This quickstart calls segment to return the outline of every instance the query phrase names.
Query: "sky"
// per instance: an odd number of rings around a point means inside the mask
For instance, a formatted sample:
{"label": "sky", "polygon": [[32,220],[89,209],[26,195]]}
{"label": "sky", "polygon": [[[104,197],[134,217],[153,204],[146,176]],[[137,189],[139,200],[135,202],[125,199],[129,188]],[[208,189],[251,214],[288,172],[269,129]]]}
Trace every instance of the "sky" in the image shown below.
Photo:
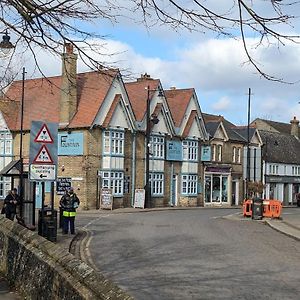
{"label": "sky", "polygon": [[[145,73],[161,80],[164,90],[171,87],[182,88],[195,88],[202,112],[221,115],[237,125],[246,125],[247,120],[248,91],[251,87],[251,120],[259,117],[275,121],[288,122],[295,116],[300,120],[300,45],[289,42],[279,49],[277,44],[268,44],[258,48],[254,47],[258,41],[258,36],[247,32],[247,41],[251,52],[261,68],[266,72],[296,83],[292,84],[285,84],[268,81],[260,76],[254,69],[252,65],[246,64],[247,59],[240,38],[234,39],[209,33],[190,32],[183,30],[177,32],[166,26],[154,26],[148,29],[127,19],[121,20],[115,25],[108,21],[99,21],[88,29],[103,35],[107,35],[103,51],[109,54],[116,53],[112,56],[106,56],[101,59],[114,64],[125,74],[130,75],[131,81]],[[37,55],[40,66],[48,76],[60,74],[61,70],[60,60],[45,54],[43,50],[38,50]],[[29,56],[24,61],[27,71],[27,78],[34,76],[32,60]],[[297,18],[293,26],[282,30],[291,30],[297,34],[300,28]],[[86,66],[79,62],[78,71],[86,71]],[[218,4],[222,7],[227,1],[219,0]],[[266,12],[269,8],[262,7],[262,11]],[[95,40],[95,44],[104,42]],[[126,75],[123,80],[128,80]],[[261,3],[267,2],[257,0]]]}

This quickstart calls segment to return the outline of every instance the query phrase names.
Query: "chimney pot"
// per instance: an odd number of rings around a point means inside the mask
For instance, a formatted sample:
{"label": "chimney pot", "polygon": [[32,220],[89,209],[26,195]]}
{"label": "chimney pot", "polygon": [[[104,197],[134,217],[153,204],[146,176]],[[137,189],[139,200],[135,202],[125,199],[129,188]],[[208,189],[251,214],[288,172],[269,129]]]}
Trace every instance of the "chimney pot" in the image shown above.
{"label": "chimney pot", "polygon": [[299,132],[298,134],[299,128],[299,120],[296,119],[296,115],[295,117],[294,115],[293,120],[290,121],[291,125],[291,135],[293,135],[298,138],[299,136]]}
{"label": "chimney pot", "polygon": [[73,44],[69,43],[65,43],[65,50],[67,54],[73,54]]}

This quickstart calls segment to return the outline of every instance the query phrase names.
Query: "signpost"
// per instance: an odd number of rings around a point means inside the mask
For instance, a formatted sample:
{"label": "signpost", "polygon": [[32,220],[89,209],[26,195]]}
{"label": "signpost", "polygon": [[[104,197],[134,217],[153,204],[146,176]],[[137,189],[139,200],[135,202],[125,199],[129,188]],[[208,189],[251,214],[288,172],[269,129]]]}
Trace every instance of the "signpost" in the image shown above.
{"label": "signpost", "polygon": [[111,189],[107,188],[103,188],[101,189],[100,202],[100,208],[103,209],[113,209],[113,198]]}
{"label": "signpost", "polygon": [[[42,207],[39,213],[39,229],[38,227],[39,234],[52,241],[56,241],[57,229],[57,217],[54,216],[58,213],[54,210],[54,181],[56,181],[57,173],[57,147],[58,125],[57,123],[48,123],[40,121],[32,121],[30,135],[29,169],[29,180],[34,181],[34,190],[37,181],[42,181]],[[45,199],[45,181],[51,181],[51,211],[49,210],[45,211],[45,207],[44,203]]]}
{"label": "signpost", "polygon": [[145,190],[143,189],[135,189],[134,206],[134,208],[145,208]]}
{"label": "signpost", "polygon": [[56,187],[56,193],[59,195],[63,195],[69,187],[71,187],[72,180],[71,178],[61,177],[62,178],[57,178]]}

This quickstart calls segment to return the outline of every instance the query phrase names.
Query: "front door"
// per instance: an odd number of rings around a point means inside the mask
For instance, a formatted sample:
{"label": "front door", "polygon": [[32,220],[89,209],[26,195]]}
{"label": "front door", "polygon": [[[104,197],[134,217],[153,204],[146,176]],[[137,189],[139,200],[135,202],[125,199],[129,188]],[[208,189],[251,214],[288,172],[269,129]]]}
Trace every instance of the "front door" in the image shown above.
{"label": "front door", "polygon": [[40,182],[36,182],[35,197],[35,207],[37,208],[41,208],[42,206],[42,183]]}
{"label": "front door", "polygon": [[177,206],[177,192],[178,188],[177,190],[178,175],[176,174],[174,174],[172,178],[172,188],[171,205],[173,206]]}

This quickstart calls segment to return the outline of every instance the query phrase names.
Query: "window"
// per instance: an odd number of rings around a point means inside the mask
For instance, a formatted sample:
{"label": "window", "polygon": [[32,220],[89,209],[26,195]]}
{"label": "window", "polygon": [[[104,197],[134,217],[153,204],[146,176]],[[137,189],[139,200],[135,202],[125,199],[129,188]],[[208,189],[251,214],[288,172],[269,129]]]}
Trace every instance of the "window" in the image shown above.
{"label": "window", "polygon": [[151,173],[149,174],[150,176],[151,194],[154,196],[163,196],[164,184],[164,174],[162,173]]}
{"label": "window", "polygon": [[112,190],[112,194],[115,196],[123,196],[124,175],[123,173],[124,172],[103,172],[102,181],[102,187],[105,188],[111,188]]}
{"label": "window", "polygon": [[12,155],[12,135],[9,133],[1,133],[0,136],[0,155]]}
{"label": "window", "polygon": [[118,155],[123,155],[124,153],[124,132],[120,131],[115,131],[111,130],[113,131],[104,131],[103,146],[103,153],[107,154]]}
{"label": "window", "polygon": [[164,159],[165,148],[164,145],[164,137],[155,136],[151,136],[150,141],[150,151],[152,155],[150,156],[153,158],[157,158]]}
{"label": "window", "polygon": [[183,141],[182,144],[182,146],[183,160],[196,161],[198,160],[198,141]]}
{"label": "window", "polygon": [[218,161],[222,161],[222,145],[218,145],[217,148],[217,159]]}
{"label": "window", "polygon": [[236,157],[237,153],[237,148],[235,147],[233,147],[232,152],[232,162],[236,163],[234,162],[236,162],[237,155]]}
{"label": "window", "polygon": [[216,145],[213,145],[212,148],[212,160],[215,161],[216,161]]}
{"label": "window", "polygon": [[270,165],[269,168],[269,173],[274,175],[278,175],[279,173],[279,166],[277,165]]}
{"label": "window", "polygon": [[237,148],[237,163],[241,163],[241,148]]}
{"label": "window", "polygon": [[182,175],[181,193],[184,195],[196,195],[197,193],[197,175]]}

